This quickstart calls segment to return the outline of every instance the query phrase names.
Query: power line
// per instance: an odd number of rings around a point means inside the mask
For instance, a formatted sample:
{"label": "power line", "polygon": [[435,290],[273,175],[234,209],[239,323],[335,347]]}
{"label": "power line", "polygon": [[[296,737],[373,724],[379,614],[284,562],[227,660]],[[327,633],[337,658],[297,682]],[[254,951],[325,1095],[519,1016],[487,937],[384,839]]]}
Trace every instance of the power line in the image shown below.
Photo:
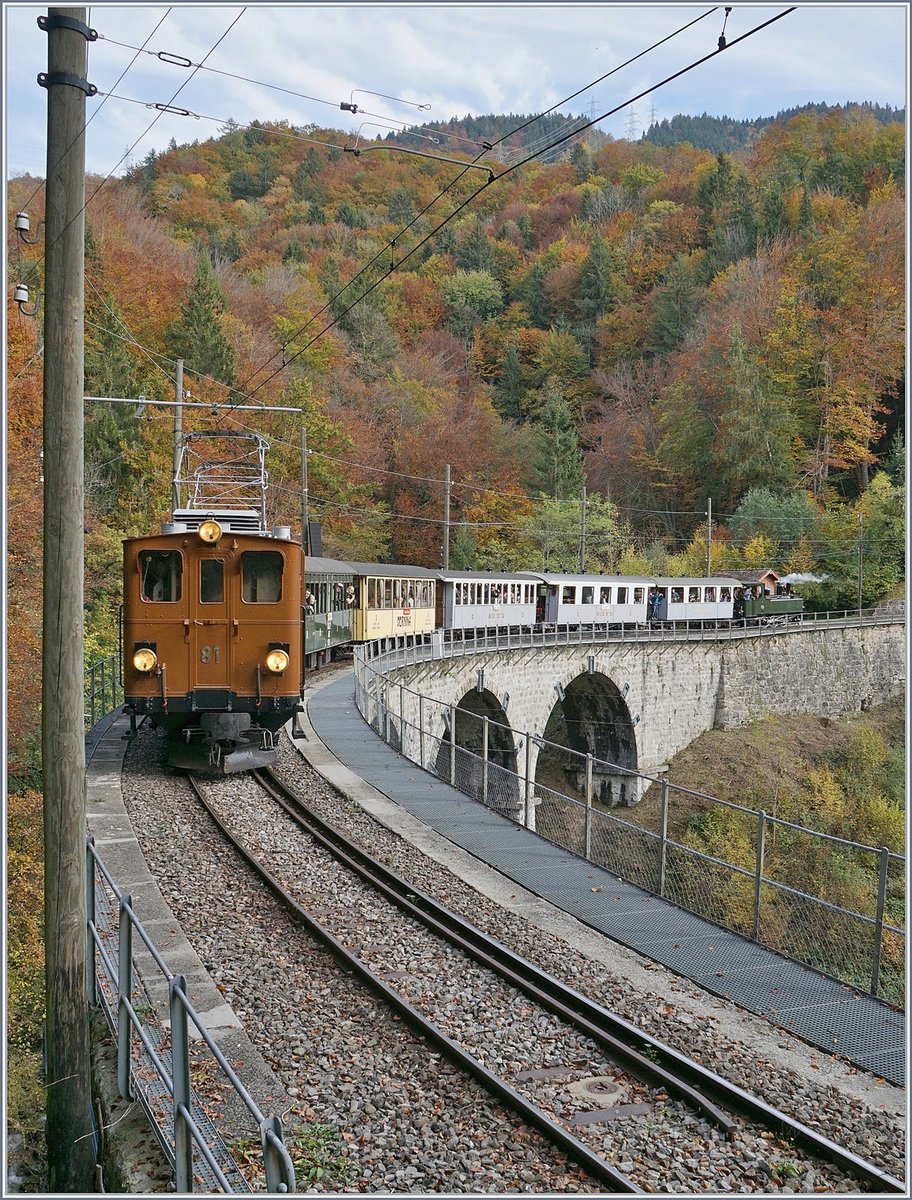
{"label": "power line", "polygon": [[[549,109],[507,134],[491,145],[483,144],[484,148],[481,153],[476,156],[472,163],[466,165],[463,171],[444,189],[426,205],[424,209],[419,213],[390,241],[358,272],[345,285],[336,295],[330,298],[325,305],[314,314],[306,323],[286,340],[290,341],[302,334],[319,316],[334,304],[339,297],[360,278],[388,251],[392,252],[400,238],[423,216],[460,181],[471,167],[489,150],[501,144],[505,139],[526,128],[535,121],[551,112],[556,108],[574,98],[603,80],[669,40],[677,36],[716,10],[712,9],[706,13],[688,23],[625,62],[614,68],[604,75],[580,89],[563,100],[559,101]],[[265,368],[272,359],[268,359],[264,365],[256,370],[252,375],[248,375],[240,389],[246,388],[259,372]],[[334,321],[321,332],[326,332],[335,325]],[[262,382],[269,382],[277,372],[275,372]],[[437,227],[429,236],[433,236],[443,225]],[[368,293],[364,293],[353,303],[357,303]],[[345,312],[350,311],[346,308]]]}

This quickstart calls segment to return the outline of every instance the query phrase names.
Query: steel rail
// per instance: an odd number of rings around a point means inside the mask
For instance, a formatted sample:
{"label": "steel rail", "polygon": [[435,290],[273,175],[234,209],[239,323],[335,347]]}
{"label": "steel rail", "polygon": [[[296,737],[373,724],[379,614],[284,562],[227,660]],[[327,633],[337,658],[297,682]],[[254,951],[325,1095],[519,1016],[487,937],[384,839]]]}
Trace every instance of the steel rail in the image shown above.
{"label": "steel rail", "polygon": [[[905,1184],[888,1173],[637,1028],[517,954],[389,869],[308,808],[307,803],[265,768],[252,774],[257,780],[307,832],[359,874],[380,888],[398,907],[448,939],[457,941],[465,951],[560,1017],[573,1022],[612,1054],[622,1055],[627,1068],[638,1077],[675,1092],[730,1131],[734,1124],[706,1096],[795,1142],[809,1152],[888,1193],[906,1194]],[[640,1053],[634,1046],[646,1047],[647,1055]]]}
{"label": "steel rail", "polygon": [[549,1117],[501,1078],[494,1074],[390,987],[327,929],[300,905],[281,883],[229,829],[208,804],[192,775],[186,777],[197,798],[220,832],[283,905],[323,944],[343,967],[355,975],[394,1010],[418,1033],[480,1082],[484,1088],[495,1095],[529,1124],[538,1129],[548,1142],[560,1148],[572,1161],[621,1194],[643,1194],[641,1188]]}

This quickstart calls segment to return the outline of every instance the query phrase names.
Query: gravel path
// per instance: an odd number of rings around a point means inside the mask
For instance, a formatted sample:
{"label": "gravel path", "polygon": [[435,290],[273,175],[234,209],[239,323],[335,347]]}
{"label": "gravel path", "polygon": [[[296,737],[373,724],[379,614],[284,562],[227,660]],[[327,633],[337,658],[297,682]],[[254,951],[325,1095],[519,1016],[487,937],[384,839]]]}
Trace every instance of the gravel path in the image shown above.
{"label": "gravel path", "polygon": [[[127,758],[123,794],[138,836],[167,901],[225,997],[296,1102],[292,1120],[337,1126],[341,1136],[325,1176],[310,1185],[313,1191],[564,1192],[600,1190],[464,1076],[443,1065],[399,1022],[353,984],[343,986],[334,961],[284,918],[276,919],[272,899],[248,882],[179,776],[160,772],[161,735],[145,728]],[[815,1067],[792,1052],[793,1069],[759,1053],[756,1043],[779,1037],[765,1022],[744,1020],[744,1040],[733,1040],[725,1024],[725,1002],[704,996],[706,1008],[721,1015],[694,1017],[695,985],[676,980],[677,995],[631,984],[628,951],[616,956],[615,969],[508,912],[385,828],[331,787],[287,746],[278,771],[324,818],[349,831],[376,857],[529,958],[637,1024],[890,1172],[902,1175],[904,1136],[902,1094],[891,1088],[842,1088],[814,1077]],[[575,1130],[647,1189],[674,1191],[850,1192],[856,1189],[832,1169],[796,1172],[796,1156],[773,1139],[742,1138],[734,1169],[731,1146],[720,1145],[714,1129],[671,1100],[659,1105],[635,1085],[605,1103],[647,1101],[646,1115]],[[434,1007],[451,1035],[468,1042],[481,1030],[497,1030],[488,1066],[509,1074],[549,1066],[576,1065],[575,1073],[533,1084],[537,1103],[559,1116],[599,1104],[573,1095],[567,1085],[585,1076],[614,1074],[587,1038],[570,1047],[554,1022],[503,985],[499,995],[465,968],[442,998],[438,988],[441,969],[403,933],[397,940],[397,989]],[[334,888],[316,902],[346,918],[369,963],[372,943],[390,944],[391,928],[341,870],[313,855],[305,858],[304,884],[313,894],[328,881]],[[262,806],[262,796],[250,780],[235,776],[231,812],[277,867],[299,874],[301,863],[287,819],[276,814],[265,831],[257,830],[250,805]],[[666,1150],[655,1152],[655,1130],[671,1121],[676,1131]],[[612,944],[601,938],[603,958],[612,959]],[[487,1001],[466,1005],[468,991]],[[207,904],[215,916],[195,916]]]}

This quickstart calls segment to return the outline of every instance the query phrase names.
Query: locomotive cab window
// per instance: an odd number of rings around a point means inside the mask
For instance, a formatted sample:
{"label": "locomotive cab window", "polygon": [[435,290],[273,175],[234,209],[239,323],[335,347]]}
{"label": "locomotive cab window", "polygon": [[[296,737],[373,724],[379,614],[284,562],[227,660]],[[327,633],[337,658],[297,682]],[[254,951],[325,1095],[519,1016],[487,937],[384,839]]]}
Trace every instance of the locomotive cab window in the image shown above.
{"label": "locomotive cab window", "polygon": [[242,592],[244,603],[275,603],[281,599],[283,558],[279,552],[271,551],[248,551],[242,555]]}
{"label": "locomotive cab window", "polygon": [[224,603],[224,563],[220,560],[203,560],[200,564],[200,603]]}
{"label": "locomotive cab window", "polygon": [[141,551],[139,557],[141,580],[141,594],[143,600],[155,602],[175,602],[181,600],[182,558],[180,551]]}

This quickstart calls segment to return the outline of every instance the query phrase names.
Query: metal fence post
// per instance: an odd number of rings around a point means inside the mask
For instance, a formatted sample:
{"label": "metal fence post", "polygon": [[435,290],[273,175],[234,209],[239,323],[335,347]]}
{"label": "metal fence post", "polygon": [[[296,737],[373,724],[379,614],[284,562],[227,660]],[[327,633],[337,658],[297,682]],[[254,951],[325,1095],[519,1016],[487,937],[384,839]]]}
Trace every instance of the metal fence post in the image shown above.
{"label": "metal fence post", "polygon": [[400,752],[407,758],[409,757],[406,748],[407,743],[406,734],[406,722],[404,714],[404,686],[400,681],[399,686],[399,710],[400,732]]}
{"label": "metal fence post", "polygon": [[456,706],[451,703],[449,707],[450,725],[450,785],[455,787],[456,769]]}
{"label": "metal fence post", "polygon": [[102,659],[100,664],[101,670],[101,716],[103,717],[108,711],[107,706],[106,689],[107,685],[106,674],[106,660]]}
{"label": "metal fence post", "polygon": [[880,861],[873,954],[871,992],[876,998],[879,988],[879,978],[882,949],[884,917],[889,865],[889,849],[882,846],[880,853]]}
{"label": "metal fence post", "polygon": [[489,718],[485,715],[482,719],[483,723],[482,754],[482,799],[483,803],[487,804],[488,798],[488,786],[489,772],[488,768],[489,732]]}
{"label": "metal fence post", "polygon": [[421,769],[425,769],[425,726],[424,695],[420,693],[418,706],[419,710],[419,764]]}
{"label": "metal fence post", "polygon": [[524,805],[525,809],[524,820],[526,828],[531,828],[532,787],[531,772],[531,736],[527,731],[526,735],[525,756],[525,792]]}
{"label": "metal fence post", "polygon": [[129,1101],[133,1099],[130,1087],[132,1028],[130,1016],[125,1003],[131,999],[132,983],[132,923],[130,913],[132,897],[124,894],[120,899],[119,914],[118,987],[118,1029],[117,1046],[118,1088],[121,1096]]}
{"label": "metal fence post", "polygon": [[764,865],[765,841],[766,813],[761,810],[758,815],[755,890],[752,939],[759,942],[760,926],[762,878]]}
{"label": "metal fence post", "polygon": [[278,1116],[270,1116],[260,1123],[260,1135],[266,1173],[266,1184],[268,1193],[290,1193],[295,1191],[296,1182],[293,1164],[284,1145],[284,1136],[281,1121]]}
{"label": "metal fence post", "polygon": [[175,1191],[179,1193],[193,1192],[192,1138],[186,1117],[181,1109],[190,1114],[192,1098],[191,1094],[188,1025],[187,1013],[178,990],[186,992],[186,979],[182,974],[172,978],[169,984],[169,1002],[171,1025],[172,1082],[173,1098],[173,1126],[175,1153]]}
{"label": "metal fence post", "polygon": [[381,700],[383,716],[384,740],[388,745],[390,741],[390,722],[389,699],[389,685],[385,680],[381,689]]}
{"label": "metal fence post", "polygon": [[591,860],[592,815],[593,789],[593,756],[590,752],[586,754],[585,800],[586,804],[585,827],[585,857]]}
{"label": "metal fence post", "polygon": [[666,886],[667,854],[668,839],[667,835],[668,827],[668,807],[669,785],[667,779],[662,779],[661,784],[661,809],[660,850],[658,893],[664,899]]}
{"label": "metal fence post", "polygon": [[87,839],[86,854],[86,866],[87,950],[87,986],[88,1002],[90,1006],[96,1005],[98,1000],[96,977],[96,950],[93,932],[96,922],[94,864],[94,860],[92,852],[95,842],[94,836],[90,835]]}

